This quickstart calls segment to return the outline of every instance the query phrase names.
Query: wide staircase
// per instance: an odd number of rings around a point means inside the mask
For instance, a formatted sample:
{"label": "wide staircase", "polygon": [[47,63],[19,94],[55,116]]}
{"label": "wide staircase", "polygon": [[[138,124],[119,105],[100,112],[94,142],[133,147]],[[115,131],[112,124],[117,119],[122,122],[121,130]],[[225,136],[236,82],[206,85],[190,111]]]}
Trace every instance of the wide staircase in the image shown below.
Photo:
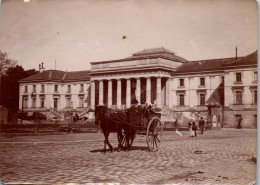
{"label": "wide staircase", "polygon": [[55,109],[51,107],[50,108],[50,113],[51,113],[57,117],[59,119],[64,119],[64,114],[63,113],[58,111]]}
{"label": "wide staircase", "polygon": [[79,118],[81,119],[85,117],[87,117],[87,115],[89,111],[89,107],[86,107],[86,108],[82,110],[82,111],[78,113]]}

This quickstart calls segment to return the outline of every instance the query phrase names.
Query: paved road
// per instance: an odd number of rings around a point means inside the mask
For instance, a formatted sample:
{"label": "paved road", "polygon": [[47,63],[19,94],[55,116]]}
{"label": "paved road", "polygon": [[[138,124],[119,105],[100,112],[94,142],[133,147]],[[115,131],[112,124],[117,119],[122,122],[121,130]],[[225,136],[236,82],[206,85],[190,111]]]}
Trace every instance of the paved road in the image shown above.
{"label": "paved road", "polygon": [[[149,152],[145,141],[145,137],[141,136],[137,136],[133,144],[133,148],[128,152],[108,152],[105,154],[101,152],[103,145],[103,135],[99,133],[71,134],[42,136],[30,136],[0,137],[0,178],[3,183],[46,183],[50,184],[71,183],[83,184],[90,183],[108,183],[113,182],[125,184],[127,183],[140,184],[231,184],[238,185],[253,184],[256,178],[256,164],[251,159],[251,154],[256,152],[257,131],[252,129],[223,129],[206,131],[202,136],[199,133],[197,137],[189,137],[187,131],[182,132],[182,137],[172,131],[164,132],[164,140],[158,152]],[[116,135],[112,134],[110,138],[114,147],[117,145]]]}

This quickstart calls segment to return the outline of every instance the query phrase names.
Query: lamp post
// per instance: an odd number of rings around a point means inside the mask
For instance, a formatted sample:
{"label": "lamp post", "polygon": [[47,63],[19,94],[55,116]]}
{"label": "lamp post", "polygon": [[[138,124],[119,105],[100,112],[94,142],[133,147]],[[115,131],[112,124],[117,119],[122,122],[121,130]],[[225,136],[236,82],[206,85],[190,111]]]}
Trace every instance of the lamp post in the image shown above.
{"label": "lamp post", "polygon": [[22,95],[22,108],[21,121],[21,125],[23,120],[23,116],[24,102],[24,95]]}

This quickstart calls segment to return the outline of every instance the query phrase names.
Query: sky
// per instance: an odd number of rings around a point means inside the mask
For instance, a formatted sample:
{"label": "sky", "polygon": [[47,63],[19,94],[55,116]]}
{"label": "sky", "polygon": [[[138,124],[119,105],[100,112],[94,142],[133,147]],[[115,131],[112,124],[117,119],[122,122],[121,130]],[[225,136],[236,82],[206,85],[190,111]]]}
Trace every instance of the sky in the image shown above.
{"label": "sky", "polygon": [[[90,70],[90,62],[104,61],[129,57],[134,53],[146,49],[163,47],[188,60],[198,60],[220,58],[235,57],[235,47],[238,47],[238,56],[245,56],[258,49],[258,3],[254,0],[32,0],[28,2],[21,0],[2,0],[1,7],[0,46],[1,50],[7,52],[9,56],[26,69],[39,69],[39,64],[43,62],[46,70],[51,69],[69,71]],[[126,38],[122,39],[124,34]]]}

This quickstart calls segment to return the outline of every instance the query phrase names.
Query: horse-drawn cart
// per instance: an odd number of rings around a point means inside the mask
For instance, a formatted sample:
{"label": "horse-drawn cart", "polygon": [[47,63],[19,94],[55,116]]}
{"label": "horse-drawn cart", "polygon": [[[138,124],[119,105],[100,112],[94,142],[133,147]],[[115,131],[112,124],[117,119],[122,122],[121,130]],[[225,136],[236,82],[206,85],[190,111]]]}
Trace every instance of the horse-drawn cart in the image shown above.
{"label": "horse-drawn cart", "polygon": [[128,109],[124,110],[118,110],[108,109],[109,111],[105,115],[108,116],[108,120],[113,124],[117,125],[118,141],[120,146],[124,149],[126,149],[131,146],[134,140],[135,134],[142,135],[146,135],[146,142],[148,147],[150,151],[157,151],[159,148],[162,141],[163,125],[161,121],[160,122],[161,114],[154,111],[151,106],[146,107],[138,106],[136,107],[132,107]]}

